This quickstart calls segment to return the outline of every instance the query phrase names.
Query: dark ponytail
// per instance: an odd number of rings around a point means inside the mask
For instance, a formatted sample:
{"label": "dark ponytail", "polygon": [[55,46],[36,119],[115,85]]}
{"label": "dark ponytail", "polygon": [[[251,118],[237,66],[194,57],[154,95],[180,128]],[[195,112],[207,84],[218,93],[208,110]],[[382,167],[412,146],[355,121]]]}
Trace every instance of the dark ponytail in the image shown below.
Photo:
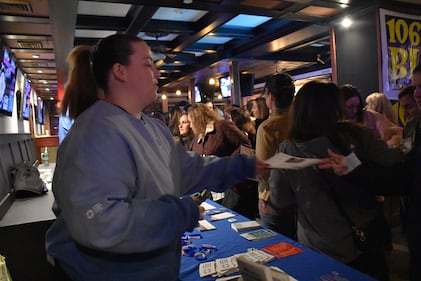
{"label": "dark ponytail", "polygon": [[99,89],[103,89],[105,95],[108,89],[108,76],[114,64],[119,63],[123,65],[128,65],[130,61],[130,57],[134,52],[132,47],[132,43],[137,42],[143,42],[143,40],[135,36],[122,34],[115,34],[100,40],[94,48],[84,45],[75,47],[70,53],[68,57],[70,68],[69,79],[64,94],[62,102],[62,114],[66,114],[69,109],[69,115],[72,120],[98,100]]}
{"label": "dark ponytail", "polygon": [[90,59],[91,55],[91,46],[81,45],[74,48],[70,53],[68,57],[68,61],[70,65],[69,79],[66,85],[63,98],[61,102],[61,106],[62,114],[66,114],[67,110],[69,111],[69,118],[75,119],[81,113],[90,106],[98,99],[97,88],[91,69],[91,63]]}

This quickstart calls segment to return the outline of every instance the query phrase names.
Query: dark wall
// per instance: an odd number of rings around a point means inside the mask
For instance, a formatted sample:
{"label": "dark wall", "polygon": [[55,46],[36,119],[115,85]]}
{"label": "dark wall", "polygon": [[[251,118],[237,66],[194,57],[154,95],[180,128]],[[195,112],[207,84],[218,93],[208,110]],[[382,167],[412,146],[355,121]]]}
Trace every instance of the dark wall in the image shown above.
{"label": "dark wall", "polygon": [[355,86],[359,89],[364,100],[367,95],[379,91],[379,74],[381,70],[379,63],[378,36],[377,31],[378,9],[374,7],[363,11],[353,17],[353,24],[347,29],[339,25],[335,25],[334,30],[336,49],[337,79],[338,86],[348,83]]}

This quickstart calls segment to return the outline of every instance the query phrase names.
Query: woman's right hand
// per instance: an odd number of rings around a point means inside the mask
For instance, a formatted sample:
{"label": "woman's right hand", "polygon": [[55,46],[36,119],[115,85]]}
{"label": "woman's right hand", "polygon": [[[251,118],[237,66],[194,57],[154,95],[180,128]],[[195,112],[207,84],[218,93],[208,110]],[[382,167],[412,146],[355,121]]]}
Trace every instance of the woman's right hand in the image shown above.
{"label": "woman's right hand", "polygon": [[267,173],[268,173],[269,169],[269,164],[268,164],[265,162],[256,158],[256,176],[261,176]]}

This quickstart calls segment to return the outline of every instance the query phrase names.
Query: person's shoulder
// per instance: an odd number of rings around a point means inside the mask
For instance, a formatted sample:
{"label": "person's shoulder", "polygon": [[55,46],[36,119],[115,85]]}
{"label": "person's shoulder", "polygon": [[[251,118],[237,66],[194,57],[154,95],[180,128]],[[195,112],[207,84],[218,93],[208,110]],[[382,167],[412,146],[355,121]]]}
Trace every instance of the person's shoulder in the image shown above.
{"label": "person's shoulder", "polygon": [[224,120],[218,120],[214,121],[214,126],[216,130],[220,129],[225,130],[229,130],[231,128],[236,127],[234,123],[232,121]]}
{"label": "person's shoulder", "polygon": [[284,112],[286,113],[275,114],[271,115],[268,119],[265,120],[260,124],[259,129],[262,127],[264,130],[268,131],[273,130],[285,125],[285,126],[289,126],[288,125],[289,120],[288,113]]}
{"label": "person's shoulder", "polygon": [[419,125],[420,123],[421,125],[421,114],[416,115],[415,117],[408,121],[408,122],[405,127],[415,127]]}

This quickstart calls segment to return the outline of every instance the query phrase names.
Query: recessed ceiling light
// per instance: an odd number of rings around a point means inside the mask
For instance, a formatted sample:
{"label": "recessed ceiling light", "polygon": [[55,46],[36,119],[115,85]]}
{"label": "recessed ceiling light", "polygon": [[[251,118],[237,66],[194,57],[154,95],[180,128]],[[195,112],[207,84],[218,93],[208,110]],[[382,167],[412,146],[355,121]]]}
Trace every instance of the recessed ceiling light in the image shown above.
{"label": "recessed ceiling light", "polygon": [[40,55],[38,54],[32,54],[32,58],[40,58]]}
{"label": "recessed ceiling light", "polygon": [[352,24],[352,20],[349,18],[347,17],[343,19],[341,23],[343,27],[347,28],[351,26]]}
{"label": "recessed ceiling light", "polygon": [[45,80],[42,81],[43,84],[47,84],[48,82]]}
{"label": "recessed ceiling light", "polygon": [[37,73],[43,73],[43,71],[41,70],[37,70]]}
{"label": "recessed ceiling light", "polygon": [[48,88],[44,89],[47,91],[50,91],[50,89]]}
{"label": "recessed ceiling light", "polygon": [[176,90],[176,95],[179,96],[181,95],[181,91],[180,90]]}
{"label": "recessed ceiling light", "polygon": [[54,100],[54,97],[50,97],[50,100]]}

